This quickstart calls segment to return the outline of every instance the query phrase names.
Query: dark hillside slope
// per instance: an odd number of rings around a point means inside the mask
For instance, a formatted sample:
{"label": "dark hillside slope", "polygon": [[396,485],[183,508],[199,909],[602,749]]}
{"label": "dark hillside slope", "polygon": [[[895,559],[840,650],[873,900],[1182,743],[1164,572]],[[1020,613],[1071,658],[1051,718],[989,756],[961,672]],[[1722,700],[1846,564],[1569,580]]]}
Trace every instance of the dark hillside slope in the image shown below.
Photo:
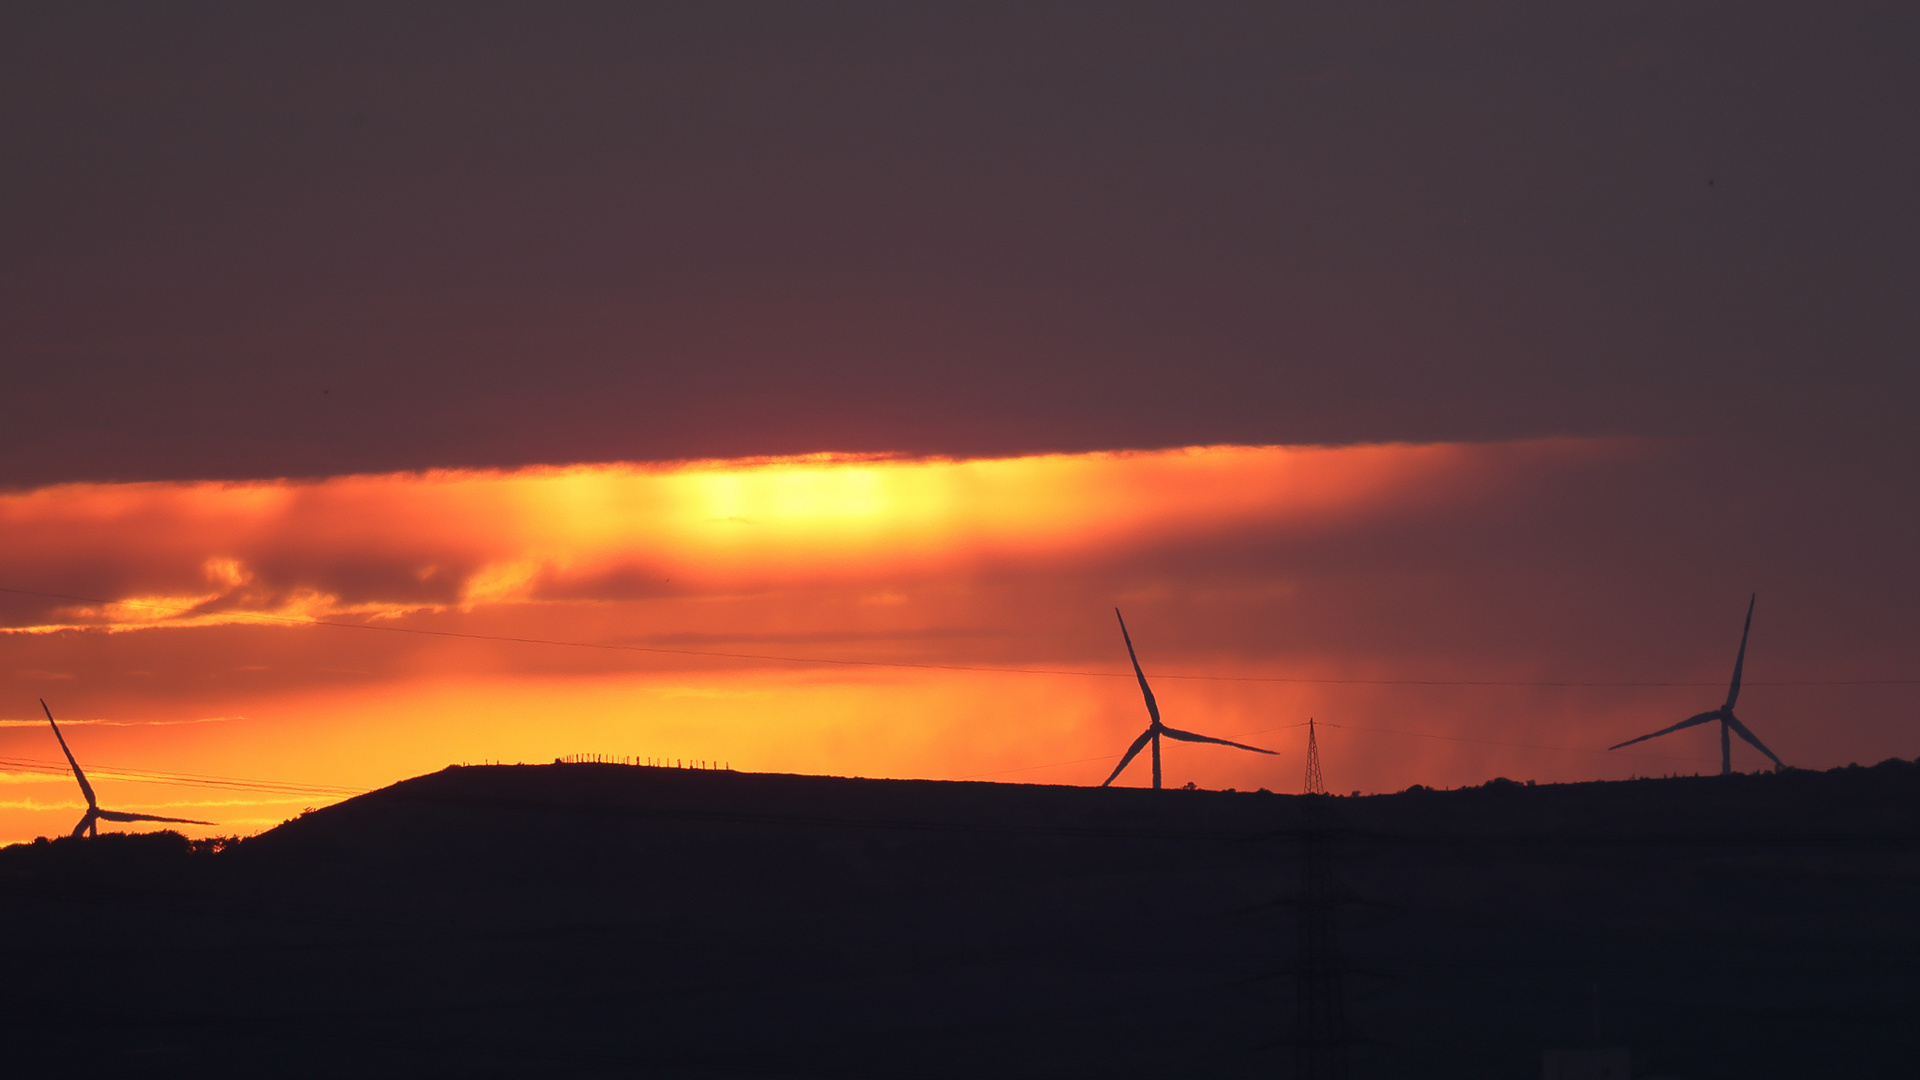
{"label": "dark hillside slope", "polygon": [[[17,846],[0,852],[9,1073],[24,1075],[1288,1076],[1298,910],[1284,903],[1299,879],[1303,799],[1286,795],[841,779],[588,765],[452,768],[324,809],[215,854],[163,835]],[[1692,1077],[1911,1076],[1920,1048],[1920,767],[1893,761],[1871,769],[1537,787],[1502,782],[1462,791],[1325,799],[1335,870],[1353,898],[1340,913],[1349,1015],[1367,1043],[1352,1047],[1355,1076],[1539,1076],[1541,1049],[1592,1044],[1596,1000],[1603,1042],[1632,1047],[1640,1072]]]}

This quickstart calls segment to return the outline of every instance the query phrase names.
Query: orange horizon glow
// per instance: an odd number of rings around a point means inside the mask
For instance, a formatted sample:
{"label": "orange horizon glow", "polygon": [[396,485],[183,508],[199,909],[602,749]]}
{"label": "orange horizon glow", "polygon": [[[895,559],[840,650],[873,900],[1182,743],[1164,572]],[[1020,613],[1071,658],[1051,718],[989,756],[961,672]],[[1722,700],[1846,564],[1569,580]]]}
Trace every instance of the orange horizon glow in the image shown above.
{"label": "orange horizon glow", "polygon": [[[1465,571],[1421,568],[1450,530],[1496,530],[1501,515],[1572,477],[1645,452],[1645,445],[1611,440],[1544,440],[1485,445],[1230,446],[963,461],[844,457],[393,474],[247,483],[72,484],[0,496],[0,588],[97,598],[106,604],[0,592],[0,841],[67,832],[82,807],[34,701],[48,698],[107,807],[220,819],[206,834],[258,831],[307,807],[456,762],[543,761],[574,753],[727,762],[741,770],[1094,784],[1145,722],[1111,615],[1121,604],[1170,724],[1278,749],[1276,758],[1211,747],[1169,747],[1169,783],[1295,791],[1305,717],[1319,716],[1333,786],[1377,791],[1507,772],[1552,779],[1698,768],[1704,749],[1683,742],[1594,757],[1592,729],[1638,729],[1645,715],[1686,708],[1698,691],[1415,690],[1403,687],[1256,681],[1456,673],[1533,678],[1558,661],[1550,655],[1487,655],[1458,633],[1408,645],[1389,622],[1341,624],[1350,612],[1405,610],[1404,589],[1434,587]],[[291,790],[208,787],[194,777],[267,779]],[[1495,550],[1485,557],[1500,574],[1526,574]],[[1482,540],[1449,542],[1472,558]],[[1119,783],[1145,783],[1139,763]]]}

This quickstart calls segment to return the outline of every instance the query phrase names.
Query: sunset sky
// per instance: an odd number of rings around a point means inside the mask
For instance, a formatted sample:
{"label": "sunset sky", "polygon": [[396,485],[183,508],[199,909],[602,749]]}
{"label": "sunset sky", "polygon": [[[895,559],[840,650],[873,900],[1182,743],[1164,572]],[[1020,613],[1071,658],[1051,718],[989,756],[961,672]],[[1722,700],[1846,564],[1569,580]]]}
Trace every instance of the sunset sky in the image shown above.
{"label": "sunset sky", "polygon": [[1920,18],[1903,4],[1247,5],[621,5],[23,6],[0,11],[0,841],[68,831],[84,807],[38,705],[49,704],[107,807],[216,821],[191,833],[249,833],[345,795],[454,763],[593,753],[828,774],[1098,784],[1147,720],[1112,612],[1120,606],[1169,724],[1279,751],[1170,745],[1169,783],[1298,791],[1308,717],[1316,718],[1329,786],[1344,791],[1718,770],[1711,726],[1608,753],[1605,747],[1720,704],[1750,593],[1758,595],[1740,716],[1787,763],[1815,769],[1920,754],[1920,198]]}

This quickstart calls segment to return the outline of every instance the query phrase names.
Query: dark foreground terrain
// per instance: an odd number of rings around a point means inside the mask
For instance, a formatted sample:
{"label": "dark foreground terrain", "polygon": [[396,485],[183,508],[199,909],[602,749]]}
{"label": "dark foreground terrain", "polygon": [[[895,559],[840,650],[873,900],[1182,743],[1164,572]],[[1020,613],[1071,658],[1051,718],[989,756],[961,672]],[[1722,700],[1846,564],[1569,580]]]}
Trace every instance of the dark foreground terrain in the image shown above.
{"label": "dark foreground terrain", "polygon": [[[1,851],[0,1072],[10,1076],[591,1075],[782,1077],[1267,1077],[1292,1075],[1299,908],[1279,902],[1298,894],[1304,799],[1286,795],[856,780],[598,765],[453,768],[339,804],[217,852],[167,834],[21,845]],[[1533,787],[1499,781],[1477,789],[1318,800],[1340,827],[1330,841],[1334,871],[1355,901],[1339,908],[1341,944],[1356,1077],[1539,1077],[1542,1049],[1594,1046],[1596,1015],[1602,1044],[1631,1047],[1636,1074],[1692,1078],[1920,1076],[1920,768],[1895,760],[1869,769]]]}

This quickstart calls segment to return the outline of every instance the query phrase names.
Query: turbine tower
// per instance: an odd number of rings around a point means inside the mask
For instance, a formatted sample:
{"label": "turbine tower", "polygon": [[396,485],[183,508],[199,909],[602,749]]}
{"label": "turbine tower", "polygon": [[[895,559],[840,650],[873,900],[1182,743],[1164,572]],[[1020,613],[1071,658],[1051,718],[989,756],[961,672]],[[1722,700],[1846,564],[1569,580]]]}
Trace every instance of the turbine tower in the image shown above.
{"label": "turbine tower", "polygon": [[71,835],[76,838],[82,835],[97,836],[97,820],[122,823],[137,821],[151,821],[209,825],[215,823],[190,819],[183,819],[147,814],[106,810],[99,807],[94,791],[64,740],[45,702],[40,700],[43,708],[86,800],[88,808]]}
{"label": "turbine tower", "polygon": [[1722,706],[1709,712],[1699,714],[1662,730],[1617,744],[1609,749],[1617,749],[1683,729],[1718,720],[1720,724],[1720,739],[1722,754],[1722,776],[1731,775],[1730,732],[1737,734],[1772,760],[1778,768],[1785,768],[1785,764],[1735,717],[1733,709],[1740,690],[1744,654],[1751,625],[1754,603],[1757,598],[1756,594],[1750,598],[1749,608],[1727,698]]}
{"label": "turbine tower", "polygon": [[1276,752],[1248,745],[1169,728],[1162,723],[1156,701],[1139,664],[1124,623],[1124,619],[1116,607],[1116,613],[1139,684],[1143,694],[1151,724],[1132,744],[1116,768],[1101,786],[1109,786],[1149,742],[1152,746],[1152,787],[1157,790],[1162,788],[1162,776],[1160,739],[1162,735],[1172,739],[1189,742],[1218,744],[1270,755]]}

